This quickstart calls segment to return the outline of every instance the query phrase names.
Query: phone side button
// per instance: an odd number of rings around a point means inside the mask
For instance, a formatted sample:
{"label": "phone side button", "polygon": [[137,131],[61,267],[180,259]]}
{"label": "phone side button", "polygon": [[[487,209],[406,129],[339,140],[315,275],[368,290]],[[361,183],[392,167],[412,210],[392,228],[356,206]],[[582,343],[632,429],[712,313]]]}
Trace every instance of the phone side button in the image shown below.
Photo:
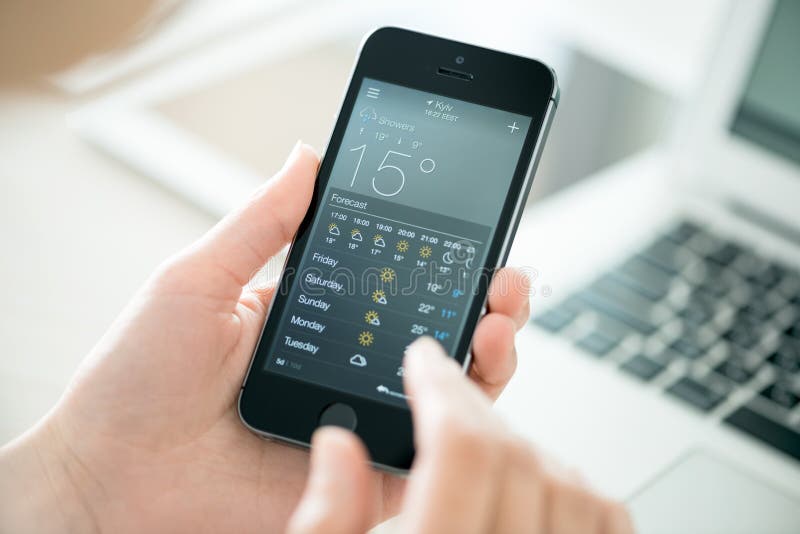
{"label": "phone side button", "polygon": [[333,403],[323,410],[319,418],[319,426],[325,426],[330,425],[342,427],[352,431],[355,430],[357,423],[357,416],[355,410],[347,404],[341,403]]}

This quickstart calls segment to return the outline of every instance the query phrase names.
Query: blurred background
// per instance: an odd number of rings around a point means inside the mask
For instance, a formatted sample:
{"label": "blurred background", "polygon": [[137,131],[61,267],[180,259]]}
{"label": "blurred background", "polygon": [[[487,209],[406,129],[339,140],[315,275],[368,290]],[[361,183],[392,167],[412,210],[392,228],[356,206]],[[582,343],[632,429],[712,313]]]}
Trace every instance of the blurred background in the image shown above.
{"label": "blurred background", "polygon": [[[219,217],[279,168],[297,138],[324,149],[361,37],[377,25],[397,25],[541,59],[556,69],[562,90],[561,103],[533,188],[528,210],[535,210],[547,197],[639,152],[670,142],[684,110],[699,88],[724,15],[725,0],[689,1],[584,0],[388,2],[257,0],[190,0],[155,6],[143,23],[106,53],[35,82],[5,84],[0,90],[0,239],[4,256],[0,265],[0,443],[4,443],[34,423],[55,403],[77,365],[113,320],[130,296],[159,262],[206,231]],[[8,56],[36,55],[37,47],[50,36],[31,33],[26,47],[2,52]],[[43,17],[49,16],[46,2],[37,2]],[[124,10],[125,1],[119,0],[114,10]]]}

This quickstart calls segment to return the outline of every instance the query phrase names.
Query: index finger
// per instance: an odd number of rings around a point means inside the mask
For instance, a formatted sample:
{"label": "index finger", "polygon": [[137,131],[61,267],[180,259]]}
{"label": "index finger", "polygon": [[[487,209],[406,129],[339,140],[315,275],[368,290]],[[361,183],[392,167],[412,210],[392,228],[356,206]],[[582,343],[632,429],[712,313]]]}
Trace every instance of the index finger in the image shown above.
{"label": "index finger", "polygon": [[420,338],[408,348],[404,362],[406,390],[410,397],[417,453],[405,499],[405,530],[416,532],[483,532],[489,525],[493,516],[493,504],[502,474],[501,450],[496,443],[501,432],[498,421],[491,412],[489,402],[478,389],[463,376],[454,360],[449,358],[438,343],[429,338]]}

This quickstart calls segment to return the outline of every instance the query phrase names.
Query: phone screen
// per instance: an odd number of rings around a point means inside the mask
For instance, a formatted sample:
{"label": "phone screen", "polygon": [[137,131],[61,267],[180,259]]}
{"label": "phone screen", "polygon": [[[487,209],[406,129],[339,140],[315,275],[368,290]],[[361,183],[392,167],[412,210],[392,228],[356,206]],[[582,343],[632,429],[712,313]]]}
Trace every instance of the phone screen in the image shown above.
{"label": "phone screen", "polygon": [[451,355],[464,329],[480,275],[486,276],[485,263],[531,122],[530,117],[364,77],[326,186],[320,193],[319,208],[309,230],[307,244],[290,287],[285,288],[286,305],[268,350],[264,370],[391,404],[404,404],[402,356],[407,345],[423,334],[437,339]]}

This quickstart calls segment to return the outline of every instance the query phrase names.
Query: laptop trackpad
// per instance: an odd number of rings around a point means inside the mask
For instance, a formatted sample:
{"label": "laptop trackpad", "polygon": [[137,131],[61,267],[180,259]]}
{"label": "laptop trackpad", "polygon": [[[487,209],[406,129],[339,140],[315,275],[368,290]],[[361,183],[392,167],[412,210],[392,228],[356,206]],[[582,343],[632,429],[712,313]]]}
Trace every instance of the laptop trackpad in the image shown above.
{"label": "laptop trackpad", "polygon": [[732,465],[703,451],[694,451],[669,470],[665,472],[632,499],[629,504],[638,531],[645,534],[656,533],[772,533],[781,534],[800,531],[800,503],[792,498]]}

